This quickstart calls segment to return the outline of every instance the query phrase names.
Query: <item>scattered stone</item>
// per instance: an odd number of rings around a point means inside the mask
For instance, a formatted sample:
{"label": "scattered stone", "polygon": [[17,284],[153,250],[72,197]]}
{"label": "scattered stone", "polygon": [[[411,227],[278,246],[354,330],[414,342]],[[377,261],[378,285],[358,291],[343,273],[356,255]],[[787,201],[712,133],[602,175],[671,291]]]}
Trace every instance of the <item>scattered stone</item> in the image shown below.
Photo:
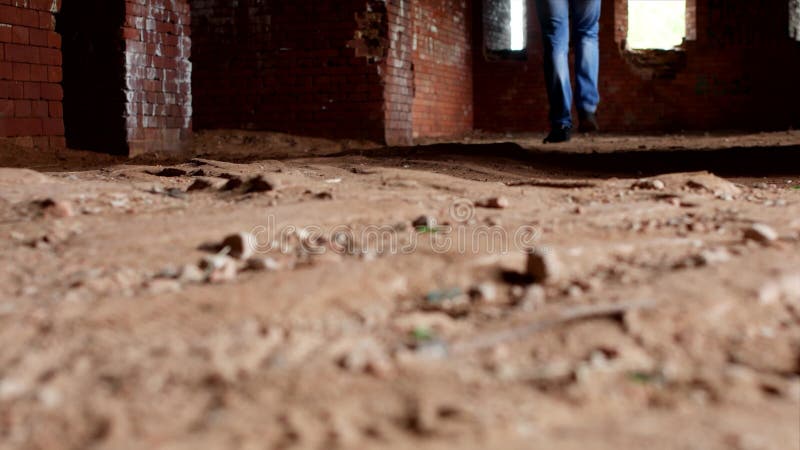
{"label": "scattered stone", "polygon": [[45,216],[57,218],[66,218],[74,216],[75,213],[71,203],[66,201],[47,199],[38,202],[38,204]]}
{"label": "scattered stone", "polygon": [[222,242],[220,246],[222,248],[228,248],[228,252],[227,254],[234,258],[242,260],[246,260],[253,255],[255,243],[255,237],[251,234],[247,232],[241,232],[227,236]]}
{"label": "scattered stone", "polygon": [[523,292],[519,293],[515,304],[519,308],[525,311],[532,311],[537,309],[544,305],[546,301],[546,293],[544,288],[539,285],[533,285],[526,288],[521,288]]}
{"label": "scattered stone", "polygon": [[398,232],[402,232],[407,230],[409,225],[405,222],[398,222],[394,224],[393,223],[392,228],[393,230]]}
{"label": "scattered stone", "polygon": [[170,188],[165,191],[166,195],[173,198],[182,199],[186,199],[187,197],[186,193],[181,190],[182,189],[176,188]]}
{"label": "scattered stone", "polygon": [[179,277],[180,270],[172,266],[167,266],[159,271],[153,276],[156,278],[169,279],[173,279]]}
{"label": "scattered stone", "polygon": [[338,364],[343,368],[351,372],[360,373],[370,373],[376,376],[381,377],[385,376],[392,372],[393,366],[390,358],[387,353],[377,341],[371,338],[366,338],[347,343],[346,347],[340,351],[337,359]]}
{"label": "scattered stone", "polygon": [[656,179],[640,179],[633,183],[630,189],[655,190],[662,190],[665,188],[665,184],[663,181]]}
{"label": "scattered stone", "polygon": [[178,292],[182,289],[181,283],[179,281],[172,279],[168,279],[160,278],[151,280],[147,283],[147,287],[148,291],[152,294],[162,294]]}
{"label": "scattered stone", "polygon": [[758,182],[753,185],[753,188],[758,189],[768,189],[769,187],[767,183],[762,182]]}
{"label": "scattered stone", "polygon": [[708,249],[703,251],[698,254],[690,256],[677,262],[673,267],[677,269],[681,269],[708,266],[724,263],[730,261],[732,257],[730,252],[724,248],[717,248],[715,249]]}
{"label": "scattered stone", "polygon": [[527,267],[527,271],[528,275],[532,276],[537,283],[546,284],[558,281],[561,277],[563,269],[560,261],[556,253],[551,249],[535,249],[528,252]]}
{"label": "scattered stone", "polygon": [[205,280],[211,283],[222,283],[235,280],[237,273],[237,268],[236,261],[232,258],[226,255],[217,254],[204,257],[200,262],[199,267],[206,272]]}
{"label": "scattered stone", "polygon": [[584,294],[584,289],[580,286],[576,284],[571,284],[566,290],[565,294],[569,297],[573,299],[581,298]]}
{"label": "scattered stone", "polygon": [[190,176],[197,177],[203,177],[207,175],[207,173],[202,169],[197,169],[190,172],[189,173]]}
{"label": "scattered stone", "polygon": [[333,199],[333,195],[332,193],[327,191],[317,193],[312,196],[316,199],[323,200],[331,200]]}
{"label": "scattered stone", "polygon": [[437,360],[446,358],[449,354],[449,350],[446,342],[436,338],[418,341],[414,346],[416,356],[423,359]]}
{"label": "scattered stone", "polygon": [[510,201],[505,197],[501,196],[499,197],[494,197],[483,200],[476,203],[476,207],[477,206],[485,208],[500,209],[504,209],[510,206]]}
{"label": "scattered stone", "polygon": [[697,190],[703,190],[713,194],[719,197],[735,197],[741,193],[741,190],[735,184],[714,175],[708,172],[698,172],[700,173],[691,174],[691,178],[686,182],[685,186],[690,189]]}
{"label": "scattered stone", "polygon": [[417,218],[412,222],[412,227],[417,228],[434,229],[437,225],[437,221],[434,217],[426,215],[422,215]]}
{"label": "scattered stone", "polygon": [[773,304],[782,301],[796,310],[800,310],[800,274],[789,274],[773,280],[762,286],[758,293],[759,302],[765,305]]}
{"label": "scattered stone", "polygon": [[497,296],[497,289],[495,285],[491,283],[481,283],[470,288],[469,293],[470,299],[474,301],[487,302],[492,302],[496,300]]}
{"label": "scattered stone", "polygon": [[172,167],[168,167],[156,172],[149,172],[150,174],[162,177],[176,177],[185,176],[189,173],[185,170],[181,169]]}
{"label": "scattered stone", "polygon": [[245,182],[239,177],[234,175],[228,174],[223,175],[229,175],[229,177],[222,177],[229,179],[223,186],[221,190],[226,191],[234,190],[240,188]]}
{"label": "scattered stone", "polygon": [[114,208],[123,209],[129,208],[130,204],[130,200],[126,195],[122,194],[114,194],[114,198],[110,201],[110,205]]}
{"label": "scattered stone", "polygon": [[454,287],[447,289],[439,289],[431,291],[427,294],[425,298],[428,303],[435,304],[443,302],[443,301],[455,299],[463,295],[463,291],[458,287]]}
{"label": "scattered stone", "polygon": [[378,173],[377,171],[365,169],[358,167],[354,167],[350,169],[351,172],[355,174],[368,175]]}
{"label": "scattered stone", "polygon": [[187,188],[187,192],[197,191],[209,189],[214,188],[222,188],[223,184],[217,180],[209,178],[198,178]]}
{"label": "scattered stone", "polygon": [[244,189],[245,193],[253,193],[273,191],[277,188],[277,183],[273,180],[268,178],[263,175],[257,175],[247,181],[244,185]]}
{"label": "scattered stone", "polygon": [[187,283],[199,283],[205,281],[206,277],[206,273],[202,270],[195,264],[187,264],[181,267],[177,275],[177,279],[182,282]]}
{"label": "scattered stone", "polygon": [[768,244],[777,240],[778,236],[777,232],[772,228],[767,225],[759,223],[755,223],[748,228],[744,230],[744,239],[758,242],[762,244]]}
{"label": "scattered stone", "polygon": [[245,267],[247,270],[258,271],[276,271],[281,269],[281,264],[273,258],[269,257],[262,258],[260,257],[252,257],[247,259]]}

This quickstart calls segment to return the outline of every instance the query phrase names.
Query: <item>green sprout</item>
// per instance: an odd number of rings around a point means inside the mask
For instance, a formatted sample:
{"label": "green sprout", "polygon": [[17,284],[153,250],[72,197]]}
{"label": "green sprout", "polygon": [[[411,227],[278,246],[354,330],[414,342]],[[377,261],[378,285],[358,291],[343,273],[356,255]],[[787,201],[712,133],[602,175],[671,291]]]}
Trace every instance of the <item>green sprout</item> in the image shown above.
{"label": "green sprout", "polygon": [[633,371],[628,373],[628,379],[632,381],[637,383],[646,384],[657,383],[663,381],[663,376],[659,373],[653,373],[641,371]]}
{"label": "green sprout", "polygon": [[424,327],[415,327],[411,332],[411,336],[417,341],[431,341],[434,337],[433,332],[429,329]]}

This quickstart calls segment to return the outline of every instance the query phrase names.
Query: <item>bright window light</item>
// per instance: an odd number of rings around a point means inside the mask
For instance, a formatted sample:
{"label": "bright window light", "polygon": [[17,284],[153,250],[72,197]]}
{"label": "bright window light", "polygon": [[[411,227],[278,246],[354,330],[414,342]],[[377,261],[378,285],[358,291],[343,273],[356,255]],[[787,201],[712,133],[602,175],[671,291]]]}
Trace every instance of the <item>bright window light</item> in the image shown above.
{"label": "bright window light", "polygon": [[510,22],[511,38],[510,49],[517,51],[525,49],[525,0],[510,0]]}
{"label": "bright window light", "polygon": [[628,22],[628,47],[632,49],[671,49],[682,44],[683,40],[686,35],[686,0],[628,0],[629,9]]}

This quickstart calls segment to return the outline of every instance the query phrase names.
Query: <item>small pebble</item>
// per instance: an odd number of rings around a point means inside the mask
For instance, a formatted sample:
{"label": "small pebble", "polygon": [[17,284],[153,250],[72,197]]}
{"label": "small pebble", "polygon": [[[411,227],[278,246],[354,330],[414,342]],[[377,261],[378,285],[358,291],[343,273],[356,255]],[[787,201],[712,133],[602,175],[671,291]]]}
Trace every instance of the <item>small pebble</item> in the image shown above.
{"label": "small pebble", "polygon": [[225,255],[211,255],[203,258],[198,266],[206,272],[206,280],[211,283],[221,283],[236,280],[237,268],[235,260]]}
{"label": "small pebble", "polygon": [[496,300],[497,296],[497,289],[495,285],[491,283],[481,283],[470,288],[468,293],[470,297],[473,301],[492,302]]}
{"label": "small pebble", "polygon": [[58,218],[67,218],[75,215],[74,210],[71,203],[66,201],[46,199],[39,203],[43,213],[47,216]]}
{"label": "small pebble", "polygon": [[252,257],[246,260],[246,269],[256,271],[276,271],[281,269],[281,264],[273,258],[269,257],[264,258],[258,257]]}
{"label": "small pebble", "polygon": [[561,277],[563,271],[561,263],[556,253],[551,249],[536,249],[528,253],[527,266],[527,273],[534,278],[537,283],[545,284],[558,281]]}
{"label": "small pebble", "polygon": [[435,218],[426,215],[422,215],[415,219],[411,224],[416,228],[426,228],[431,229],[437,227],[437,222]]}
{"label": "small pebble", "polygon": [[223,185],[222,190],[227,191],[234,190],[240,188],[245,182],[238,176],[231,175],[227,182]]}
{"label": "small pebble", "polygon": [[187,175],[187,171],[185,170],[173,167],[169,167],[163,169],[160,171],[153,173],[154,175],[164,177],[178,177]]}
{"label": "small pebble", "polygon": [[268,178],[263,175],[257,175],[247,181],[244,185],[244,189],[245,193],[253,193],[273,191],[277,188],[277,184],[275,181]]}
{"label": "small pebble", "polygon": [[207,178],[198,178],[187,188],[187,192],[189,192],[209,189],[215,187],[215,183],[211,180]]}
{"label": "small pebble", "polygon": [[494,197],[478,202],[477,201],[477,206],[486,208],[499,209],[504,209],[510,206],[510,201],[505,197],[501,196],[499,197]]}
{"label": "small pebble", "polygon": [[722,248],[716,249],[710,249],[703,251],[698,255],[697,260],[698,264],[703,265],[711,265],[715,264],[724,263],[730,261],[731,257],[730,253],[726,249]]}
{"label": "small pebble", "polygon": [[767,244],[775,241],[778,239],[778,235],[776,231],[768,225],[759,223],[755,223],[748,228],[744,230],[744,239],[758,242],[763,244]]}
{"label": "small pebble", "polygon": [[656,190],[663,190],[665,187],[665,183],[662,181],[657,179],[653,180],[647,179],[640,179],[635,182],[631,187],[631,189]]}
{"label": "small pebble", "polygon": [[242,260],[250,258],[253,254],[255,239],[252,234],[245,232],[240,232],[228,236],[222,241],[221,246],[223,248],[227,247],[229,249],[228,253],[231,257]]}
{"label": "small pebble", "polygon": [[162,294],[178,292],[180,291],[182,287],[179,281],[176,280],[159,278],[160,279],[154,279],[149,281],[147,285],[148,291],[152,294]]}
{"label": "small pebble", "polygon": [[546,293],[544,287],[537,285],[533,285],[523,290],[516,303],[519,308],[525,311],[533,311],[545,304],[546,300]]}
{"label": "small pebble", "polygon": [[187,264],[181,267],[177,275],[177,279],[182,282],[189,283],[199,283],[205,281],[207,275],[197,265],[193,264]]}

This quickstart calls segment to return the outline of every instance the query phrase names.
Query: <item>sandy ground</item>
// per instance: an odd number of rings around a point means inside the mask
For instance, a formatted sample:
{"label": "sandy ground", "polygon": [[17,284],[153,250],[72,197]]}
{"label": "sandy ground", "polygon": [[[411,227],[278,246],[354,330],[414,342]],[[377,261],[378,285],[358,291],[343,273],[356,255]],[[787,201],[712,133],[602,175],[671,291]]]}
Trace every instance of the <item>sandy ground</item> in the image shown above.
{"label": "sandy ground", "polygon": [[[338,142],[261,133],[200,133],[188,156],[170,160],[126,160],[74,151],[38,155],[8,146],[0,152],[0,354],[0,449],[242,449],[295,448],[800,449],[800,132],[699,136],[599,136],[545,149],[537,136],[477,136],[459,143],[429,142],[414,148],[384,148],[365,142]],[[551,277],[531,277],[526,264],[531,248],[544,257]],[[235,240],[219,245],[233,233],[245,233],[253,254],[239,259]]]}

